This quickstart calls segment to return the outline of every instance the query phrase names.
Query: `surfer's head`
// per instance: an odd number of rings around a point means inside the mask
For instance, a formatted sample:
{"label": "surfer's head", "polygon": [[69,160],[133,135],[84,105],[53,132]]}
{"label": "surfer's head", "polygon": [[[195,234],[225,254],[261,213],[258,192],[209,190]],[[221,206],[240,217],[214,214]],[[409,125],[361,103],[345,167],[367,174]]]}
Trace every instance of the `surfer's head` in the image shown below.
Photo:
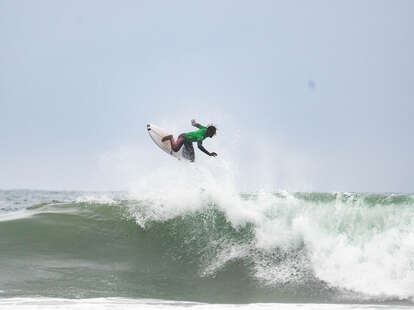
{"label": "surfer's head", "polygon": [[212,138],[216,133],[216,127],[212,125],[209,125],[207,128],[206,133],[206,137],[208,137]]}

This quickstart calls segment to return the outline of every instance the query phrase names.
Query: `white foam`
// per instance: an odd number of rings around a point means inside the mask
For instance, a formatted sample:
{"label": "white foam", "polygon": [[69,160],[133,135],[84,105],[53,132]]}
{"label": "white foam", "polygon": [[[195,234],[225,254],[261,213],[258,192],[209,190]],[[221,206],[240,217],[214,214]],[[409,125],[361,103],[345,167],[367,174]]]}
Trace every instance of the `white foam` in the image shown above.
{"label": "white foam", "polygon": [[80,196],[75,199],[76,203],[90,203],[109,204],[115,204],[119,203],[117,201],[112,198],[114,197],[109,196],[109,194],[104,193],[100,193],[98,194],[85,194]]}
{"label": "white foam", "polygon": [[[213,258],[206,267],[202,270],[201,275],[203,277],[215,276],[216,271],[222,268],[229,262],[238,258],[247,256],[250,250],[250,246],[248,245],[229,244],[229,245],[226,244],[224,248],[221,249],[216,257]],[[215,245],[210,244],[209,247],[214,247]]]}
{"label": "white foam", "polygon": [[203,310],[207,309],[218,310],[236,309],[255,310],[277,309],[280,310],[339,310],[362,310],[367,309],[371,310],[402,309],[412,309],[412,306],[386,305],[370,305],[348,304],[303,304],[263,303],[241,304],[211,304],[190,302],[143,299],[111,298],[72,299],[44,298],[40,297],[38,298],[12,298],[0,299],[0,306],[2,310],[46,310],[50,309],[73,310],[92,310],[96,309],[127,310],[131,309],[150,310],[158,309],[185,310],[191,309],[196,310]]}
{"label": "white foam", "polygon": [[27,218],[32,216],[37,213],[36,212],[28,210],[24,209],[26,210],[21,210],[8,212],[3,214],[0,214],[0,222],[11,221],[19,219]]}
{"label": "white foam", "polygon": [[57,209],[51,208],[45,208],[43,209],[26,209],[15,211],[11,211],[1,214],[0,215],[0,222],[12,221],[31,217],[40,214],[45,213],[66,214],[73,214],[77,212],[78,212],[78,210],[74,208]]}

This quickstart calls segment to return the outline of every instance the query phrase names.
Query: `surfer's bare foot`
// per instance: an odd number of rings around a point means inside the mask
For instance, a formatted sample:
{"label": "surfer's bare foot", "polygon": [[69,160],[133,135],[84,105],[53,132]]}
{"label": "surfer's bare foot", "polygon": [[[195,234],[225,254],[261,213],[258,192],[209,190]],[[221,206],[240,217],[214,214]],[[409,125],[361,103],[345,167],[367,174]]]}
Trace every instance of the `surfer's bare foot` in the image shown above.
{"label": "surfer's bare foot", "polygon": [[174,136],[171,135],[168,135],[168,136],[163,137],[161,141],[164,142],[168,140],[172,140],[170,139]]}

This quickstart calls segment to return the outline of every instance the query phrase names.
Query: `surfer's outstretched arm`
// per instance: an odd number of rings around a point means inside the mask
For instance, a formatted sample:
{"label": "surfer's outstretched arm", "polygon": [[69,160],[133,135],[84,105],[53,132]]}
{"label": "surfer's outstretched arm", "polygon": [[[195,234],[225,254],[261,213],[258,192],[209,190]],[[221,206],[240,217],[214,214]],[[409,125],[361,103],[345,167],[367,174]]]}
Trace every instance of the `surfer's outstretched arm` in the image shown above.
{"label": "surfer's outstretched arm", "polygon": [[214,157],[218,155],[214,152],[211,152],[211,153],[206,150],[203,146],[201,141],[198,141],[197,144],[198,147],[201,151],[210,156],[214,156]]}
{"label": "surfer's outstretched arm", "polygon": [[202,126],[202,125],[198,123],[193,119],[192,121],[191,119],[191,122],[192,126],[196,127],[200,129]]}

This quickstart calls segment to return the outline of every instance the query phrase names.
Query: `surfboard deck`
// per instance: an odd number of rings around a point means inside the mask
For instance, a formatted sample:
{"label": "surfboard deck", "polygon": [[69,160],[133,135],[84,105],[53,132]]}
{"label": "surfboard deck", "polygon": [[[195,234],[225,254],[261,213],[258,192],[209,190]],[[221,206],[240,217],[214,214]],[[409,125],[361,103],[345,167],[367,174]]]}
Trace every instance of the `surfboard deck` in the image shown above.
{"label": "surfboard deck", "polygon": [[162,138],[166,136],[171,134],[170,132],[155,125],[151,124],[147,124],[147,130],[151,138],[157,146],[161,148],[163,151],[176,158],[180,160],[184,159],[187,160],[183,155],[183,146],[178,152],[174,152],[171,148],[171,144],[169,140],[164,142],[161,141]]}

